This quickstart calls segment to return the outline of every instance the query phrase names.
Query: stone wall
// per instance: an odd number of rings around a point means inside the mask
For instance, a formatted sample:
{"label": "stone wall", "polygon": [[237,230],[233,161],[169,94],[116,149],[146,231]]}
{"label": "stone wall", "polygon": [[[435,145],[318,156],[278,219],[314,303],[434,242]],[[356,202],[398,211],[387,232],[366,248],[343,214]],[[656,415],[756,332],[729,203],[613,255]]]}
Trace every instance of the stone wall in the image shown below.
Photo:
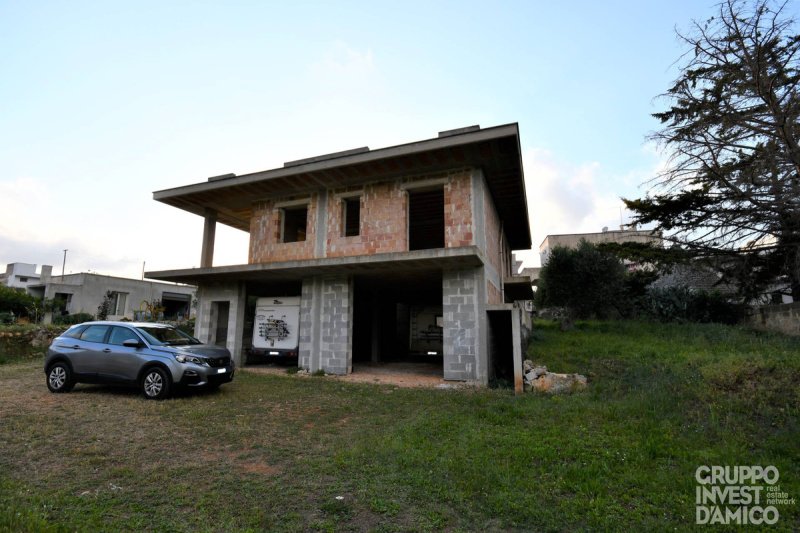
{"label": "stone wall", "polygon": [[773,331],[795,336],[800,336],[800,302],[765,306],[759,308],[753,309],[751,314],[747,317],[746,323],[752,327],[763,330]]}

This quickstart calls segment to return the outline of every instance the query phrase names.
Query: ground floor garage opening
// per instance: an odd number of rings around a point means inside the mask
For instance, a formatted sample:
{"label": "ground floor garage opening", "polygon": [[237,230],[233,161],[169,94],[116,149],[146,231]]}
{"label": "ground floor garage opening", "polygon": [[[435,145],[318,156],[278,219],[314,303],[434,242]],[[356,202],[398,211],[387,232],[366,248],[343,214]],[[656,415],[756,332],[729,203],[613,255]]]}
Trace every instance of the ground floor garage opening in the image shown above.
{"label": "ground floor garage opening", "polygon": [[352,356],[355,372],[359,366],[380,365],[390,365],[408,372],[434,372],[437,376],[442,376],[443,344],[442,281],[439,271],[409,275],[359,276],[353,279],[354,293]]}
{"label": "ground floor garage opening", "polygon": [[[300,281],[286,281],[282,282],[249,282],[246,286],[246,299],[244,313],[243,342],[242,342],[245,364],[250,365],[262,365],[269,364],[295,368],[298,363],[296,340],[298,336],[298,320],[286,315],[286,312],[259,316],[259,303],[270,302],[278,310],[283,310],[288,300],[294,303],[294,299],[299,299],[302,285]],[[263,306],[260,311],[263,315]]]}

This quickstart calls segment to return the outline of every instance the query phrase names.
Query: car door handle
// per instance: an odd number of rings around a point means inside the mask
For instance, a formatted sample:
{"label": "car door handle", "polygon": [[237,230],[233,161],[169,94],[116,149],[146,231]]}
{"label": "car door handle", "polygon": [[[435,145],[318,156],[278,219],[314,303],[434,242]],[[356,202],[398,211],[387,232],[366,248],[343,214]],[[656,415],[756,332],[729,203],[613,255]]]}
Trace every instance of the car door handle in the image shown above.
{"label": "car door handle", "polygon": [[101,350],[105,353],[111,353],[112,350],[108,348],[107,348],[103,350]]}

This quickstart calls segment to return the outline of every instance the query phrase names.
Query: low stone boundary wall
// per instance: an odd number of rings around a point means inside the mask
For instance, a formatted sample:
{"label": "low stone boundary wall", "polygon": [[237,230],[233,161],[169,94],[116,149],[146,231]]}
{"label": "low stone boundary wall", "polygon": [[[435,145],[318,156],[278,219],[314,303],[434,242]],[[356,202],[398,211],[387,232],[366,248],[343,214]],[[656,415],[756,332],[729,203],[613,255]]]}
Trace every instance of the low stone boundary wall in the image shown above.
{"label": "low stone boundary wall", "polygon": [[750,326],[762,330],[773,331],[795,336],[800,336],[800,302],[793,303],[764,306],[752,309],[746,318],[745,323]]}

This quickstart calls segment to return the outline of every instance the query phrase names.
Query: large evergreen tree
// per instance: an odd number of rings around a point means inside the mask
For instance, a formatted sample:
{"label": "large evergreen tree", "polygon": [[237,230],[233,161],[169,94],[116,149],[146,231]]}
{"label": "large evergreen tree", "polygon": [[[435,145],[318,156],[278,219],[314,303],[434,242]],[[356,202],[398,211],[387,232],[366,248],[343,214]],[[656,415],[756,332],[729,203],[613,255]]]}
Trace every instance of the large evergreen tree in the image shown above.
{"label": "large evergreen tree", "polygon": [[567,323],[576,318],[605,317],[619,310],[620,303],[624,300],[625,286],[625,268],[620,260],[613,254],[601,251],[595,246],[582,239],[577,248],[569,248],[561,246],[554,247],[541,270],[535,302],[538,307],[563,307],[567,313]]}
{"label": "large evergreen tree", "polygon": [[767,0],[723,0],[716,15],[704,23],[694,22],[688,33],[678,33],[688,51],[681,57],[681,74],[664,96],[671,102],[668,110],[655,114],[663,128],[651,136],[671,157],[667,168],[651,182],[652,188],[644,199],[623,200],[634,213],[634,222],[655,223],[668,239],[697,257],[709,258],[727,277],[739,282],[743,295],[752,297],[782,278],[795,298],[800,300],[800,98],[800,37],[785,5]]}

